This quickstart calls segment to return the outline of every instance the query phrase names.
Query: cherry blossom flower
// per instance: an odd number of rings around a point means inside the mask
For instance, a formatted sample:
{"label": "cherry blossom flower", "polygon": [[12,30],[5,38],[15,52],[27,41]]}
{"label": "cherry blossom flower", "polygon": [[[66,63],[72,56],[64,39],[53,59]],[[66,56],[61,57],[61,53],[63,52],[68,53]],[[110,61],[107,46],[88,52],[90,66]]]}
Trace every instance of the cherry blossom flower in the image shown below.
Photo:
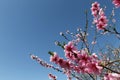
{"label": "cherry blossom flower", "polygon": [[57,63],[59,58],[59,57],[55,51],[54,54],[54,55],[50,57],[50,61],[53,62]]}
{"label": "cherry blossom flower", "polygon": [[70,65],[69,62],[59,57],[56,52],[52,53],[55,54],[50,57],[50,61],[56,63],[54,64],[58,64],[61,68],[70,69]]}
{"label": "cherry blossom flower", "polygon": [[70,53],[65,53],[65,57],[68,59],[73,59],[73,55]]}
{"label": "cherry blossom flower", "polygon": [[97,17],[97,15],[99,11],[100,7],[99,8],[100,4],[98,2],[94,2],[92,5],[91,12],[92,10],[92,15],[95,17]]}
{"label": "cherry blossom flower", "polygon": [[67,42],[69,43],[64,46],[65,49],[64,50],[65,53],[72,53],[78,50],[77,49],[76,47],[75,47],[73,42],[71,40],[70,42]]}
{"label": "cherry blossom flower", "polygon": [[116,8],[120,7],[120,0],[113,0],[112,2],[115,6]]}
{"label": "cherry blossom flower", "polygon": [[97,60],[98,59],[98,55],[95,54],[97,53],[93,53],[91,56],[91,58]]}
{"label": "cherry blossom flower", "polygon": [[78,50],[77,49],[74,45],[74,42],[73,41],[69,41],[71,42],[67,42],[69,43],[64,46],[65,57],[69,59],[74,60],[75,59],[75,55]]}
{"label": "cherry blossom flower", "polygon": [[84,50],[84,53],[82,49],[83,54],[82,52],[81,55],[79,57],[80,59],[79,64],[84,65],[85,65],[90,61],[90,57],[88,55]]}
{"label": "cherry blossom flower", "polygon": [[[41,65],[47,68],[51,68],[54,67],[50,64],[49,64],[41,59],[42,58],[39,58],[36,56],[32,54],[29,56],[34,60],[35,60]],[[55,67],[54,69],[56,69]]]}
{"label": "cherry blossom flower", "polygon": [[98,30],[102,30],[105,29],[106,25],[104,23],[100,22],[97,23],[99,24],[96,24]]}
{"label": "cherry blossom flower", "polygon": [[102,71],[103,68],[100,66],[99,66],[97,62],[90,62],[92,63],[87,63],[86,67],[87,65],[86,71],[91,74],[91,73],[97,75],[99,75]]}
{"label": "cherry blossom flower", "polygon": [[98,30],[104,30],[107,25],[108,19],[107,21],[107,17],[106,17],[104,12],[102,8],[100,8],[100,4],[98,2],[94,2],[92,5],[91,12],[92,10],[92,13],[93,17],[94,15],[93,24],[95,24]]}

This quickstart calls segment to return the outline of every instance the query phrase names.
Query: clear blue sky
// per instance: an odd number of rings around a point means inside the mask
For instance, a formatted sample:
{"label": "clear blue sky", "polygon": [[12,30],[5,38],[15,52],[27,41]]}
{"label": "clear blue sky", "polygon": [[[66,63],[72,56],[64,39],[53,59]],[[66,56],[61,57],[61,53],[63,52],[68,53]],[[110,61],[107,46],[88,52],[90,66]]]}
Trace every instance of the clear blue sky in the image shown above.
{"label": "clear blue sky", "polygon": [[[55,40],[60,40],[64,39],[59,36],[59,32],[63,31],[64,32],[68,29],[72,31],[76,31],[76,28],[81,27],[79,26],[84,27],[85,23],[85,16],[83,11],[86,9],[90,10],[89,9],[91,5],[89,0],[0,0],[0,80],[49,80],[47,75],[51,72],[56,74],[59,78],[57,79],[60,80],[63,78],[62,80],[65,80],[66,80],[64,75],[63,77],[61,73],[54,73],[56,72],[50,69],[47,70],[46,68],[42,67],[34,61],[30,60],[29,53],[34,53],[34,54],[39,56],[43,59],[47,61],[49,61],[49,55],[46,53],[50,50],[58,52],[62,52],[60,48],[55,46],[54,43]],[[97,1],[107,6],[108,10],[107,12],[111,12],[109,11],[111,10],[113,5],[112,6],[111,0],[105,0],[103,3],[102,0]],[[89,12],[90,17],[92,20],[92,17],[90,11]],[[59,54],[64,56],[64,53]]]}

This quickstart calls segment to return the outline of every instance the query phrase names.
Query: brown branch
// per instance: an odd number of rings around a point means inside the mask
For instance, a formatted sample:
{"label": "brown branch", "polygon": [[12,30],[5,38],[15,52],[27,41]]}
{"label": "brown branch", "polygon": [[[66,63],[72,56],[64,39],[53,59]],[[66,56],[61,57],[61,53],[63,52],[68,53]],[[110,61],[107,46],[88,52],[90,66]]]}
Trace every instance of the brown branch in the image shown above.
{"label": "brown branch", "polygon": [[103,65],[99,65],[106,69],[111,71],[112,72],[119,74],[120,74],[120,72],[113,70]]}
{"label": "brown branch", "polygon": [[112,64],[116,62],[119,62],[120,60],[120,59],[116,60],[115,60],[104,65],[106,66]]}

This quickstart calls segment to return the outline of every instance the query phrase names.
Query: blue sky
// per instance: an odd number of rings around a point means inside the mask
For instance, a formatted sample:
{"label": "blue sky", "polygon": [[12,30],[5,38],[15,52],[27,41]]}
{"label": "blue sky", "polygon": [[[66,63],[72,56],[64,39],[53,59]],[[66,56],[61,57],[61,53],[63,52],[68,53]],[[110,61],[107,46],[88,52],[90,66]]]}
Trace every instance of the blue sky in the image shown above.
{"label": "blue sky", "polygon": [[[90,5],[90,1],[88,0],[40,0],[0,0],[0,80],[49,80],[47,75],[51,72],[56,74],[58,76],[58,80],[61,80],[62,77],[65,80],[65,76],[64,76],[60,73],[55,73],[55,71],[50,69],[46,69],[30,59],[29,54],[32,53],[39,56],[43,59],[47,61],[49,61],[49,55],[46,53],[50,50],[58,52],[62,52],[60,48],[55,46],[54,43],[55,40],[62,40],[63,38],[59,36],[59,32],[65,32],[66,30],[75,31],[79,27],[84,27],[85,23],[85,17],[84,12],[87,8],[89,11]],[[105,0],[103,3],[102,0],[97,1],[107,6],[108,10],[107,13],[108,15],[113,6],[111,2],[110,1],[112,0]],[[89,12],[89,18],[93,19],[92,18],[90,11]],[[59,54],[64,56],[64,53]],[[117,44],[115,41],[114,42]]]}

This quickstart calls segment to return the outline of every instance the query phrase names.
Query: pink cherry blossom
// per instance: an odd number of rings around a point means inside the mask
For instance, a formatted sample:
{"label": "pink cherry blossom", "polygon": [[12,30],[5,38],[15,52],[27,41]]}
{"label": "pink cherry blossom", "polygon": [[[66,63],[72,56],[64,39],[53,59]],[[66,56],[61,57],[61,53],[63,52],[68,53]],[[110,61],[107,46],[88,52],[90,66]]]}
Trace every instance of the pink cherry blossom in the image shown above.
{"label": "pink cherry blossom", "polygon": [[85,66],[79,65],[81,66],[74,66],[73,70],[74,69],[77,73],[86,73],[85,68],[86,70],[86,66]]}
{"label": "pink cherry blossom", "polygon": [[104,24],[106,24],[108,21],[106,17],[107,16],[99,16],[101,17],[97,20],[100,22]]}
{"label": "pink cherry blossom", "polygon": [[94,53],[91,55],[92,61],[93,59],[98,60],[98,55],[95,54],[97,53]]}
{"label": "pink cherry blossom", "polygon": [[83,52],[79,57],[80,59],[79,64],[83,65],[87,65],[85,64],[88,63],[90,61],[90,57],[88,55],[84,50],[84,52],[82,51]]}
{"label": "pink cherry blossom", "polygon": [[61,68],[70,69],[70,65],[69,62],[59,57],[56,52],[53,53],[55,54],[50,57],[50,61],[53,62],[61,67]]}
{"label": "pink cherry blossom", "polygon": [[120,7],[120,0],[113,0],[112,2],[115,6],[116,8]]}
{"label": "pink cherry blossom", "polygon": [[[81,29],[76,30],[79,32],[75,33],[75,34],[68,31],[66,33],[71,35],[73,39],[74,40],[69,41],[66,36],[61,32],[60,31],[60,35],[66,38],[69,42],[66,44],[62,44],[59,42],[55,42],[55,44],[62,47],[65,53],[65,57],[66,59],[59,57],[57,53],[55,52],[49,52],[50,56],[51,54],[50,61],[58,65],[60,67],[54,67],[54,66],[47,63],[41,59],[34,55],[31,55],[31,57],[34,61],[35,60],[41,65],[47,68],[51,68],[57,71],[67,75],[68,80],[72,80],[73,77],[77,79],[77,80],[81,80],[80,79],[81,76],[78,74],[87,74],[92,78],[108,80],[120,80],[120,74],[116,74],[119,73],[116,68],[118,60],[116,58],[115,62],[111,57],[103,56],[107,54],[101,55],[99,58],[96,53],[92,53],[92,51],[100,51],[96,48],[94,48],[96,50],[92,50],[91,51],[92,47],[87,44],[89,44],[89,40],[86,39],[90,39],[85,36],[88,36],[87,25],[86,23],[86,30],[82,31]],[[111,29],[107,28],[106,28],[108,24],[108,20],[106,16],[104,10],[106,9],[101,8],[99,3],[98,2],[94,2],[92,5],[91,9],[93,17],[93,24],[95,24],[96,28],[96,29],[105,31],[110,30],[109,32],[111,31],[112,27],[112,24],[111,27],[110,25]],[[115,4],[116,8],[120,7],[120,0],[112,0],[113,4]],[[58,78],[52,74],[50,74],[48,75],[50,79],[55,80]],[[77,43],[81,42],[79,41],[81,40],[82,46],[80,48],[79,45]],[[96,40],[92,41],[93,46],[94,45],[96,44]],[[114,33],[115,30],[116,32],[115,34],[117,34],[117,31],[115,27],[114,30],[112,33]],[[112,11],[112,16],[110,17],[114,16],[114,11]],[[115,22],[114,18],[113,17],[113,22]],[[97,35],[96,33],[95,38]],[[116,69],[111,69],[114,68]],[[115,72],[117,73],[112,73]],[[100,55],[99,53],[98,55]],[[79,49],[81,50],[78,50]]]}
{"label": "pink cherry blossom", "polygon": [[59,58],[59,57],[55,51],[54,54],[54,55],[50,57],[50,61],[53,62],[57,63]]}
{"label": "pink cherry blossom", "polygon": [[67,61],[61,58],[59,58],[57,64],[62,68],[66,69],[70,69],[70,63]]}
{"label": "pink cherry blossom", "polygon": [[87,65],[86,71],[91,74],[91,73],[97,75],[99,75],[102,71],[102,67],[97,64],[99,63],[95,62],[90,62],[92,63],[87,63],[86,67]]}
{"label": "pink cherry blossom", "polygon": [[73,42],[71,40],[70,42],[67,42],[69,43],[64,46],[65,49],[64,50],[65,53],[72,53],[78,49],[75,47]]}
{"label": "pink cherry blossom", "polygon": [[102,30],[105,29],[106,26],[107,25],[101,22],[97,23],[99,24],[96,24],[98,30]]}
{"label": "pink cherry blossom", "polygon": [[93,24],[97,24],[98,22],[97,18],[93,18]]}
{"label": "pink cherry blossom", "polygon": [[76,53],[77,52],[78,52],[77,48],[75,46],[73,41],[69,41],[71,42],[67,42],[69,43],[64,46],[65,57],[68,59],[75,60],[76,56],[75,57]]}
{"label": "pink cherry blossom", "polygon": [[64,61],[64,68],[69,69],[71,68],[71,66],[69,62],[70,61]]}
{"label": "pink cherry blossom", "polygon": [[92,10],[92,13],[93,17],[94,15],[93,24],[95,24],[98,30],[104,30],[107,25],[108,19],[107,21],[107,17],[106,17],[104,12],[102,8],[100,8],[100,4],[98,2],[94,2],[92,5],[91,12]]}
{"label": "pink cherry blossom", "polygon": [[73,55],[70,53],[65,53],[65,57],[68,59],[72,59],[73,61]]}
{"label": "pink cherry blossom", "polygon": [[100,4],[98,2],[94,2],[92,5],[91,12],[92,10],[92,15],[95,17],[97,17],[97,15],[99,11],[100,7],[99,8]]}
{"label": "pink cherry blossom", "polygon": [[99,13],[100,16],[105,16],[105,14],[102,8],[100,8]]}
{"label": "pink cherry blossom", "polygon": [[64,65],[64,60],[61,58],[59,58],[57,62],[59,66],[60,65],[62,68]]}
{"label": "pink cherry blossom", "polygon": [[[30,57],[34,60],[35,60],[41,65],[47,68],[52,68],[53,66],[52,65],[47,63],[47,62],[44,61],[40,58],[32,54],[31,55]],[[56,68],[55,68],[53,69],[58,69]]]}

